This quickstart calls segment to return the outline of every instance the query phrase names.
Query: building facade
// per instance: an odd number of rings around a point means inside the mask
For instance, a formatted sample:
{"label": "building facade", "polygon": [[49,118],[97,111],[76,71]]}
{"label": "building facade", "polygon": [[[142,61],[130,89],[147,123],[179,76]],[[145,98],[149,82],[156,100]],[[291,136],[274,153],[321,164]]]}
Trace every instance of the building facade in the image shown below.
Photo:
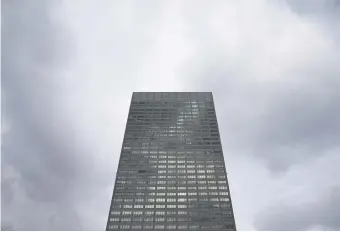
{"label": "building facade", "polygon": [[236,230],[227,177],[212,93],[208,92],[135,92],[133,94],[122,148],[106,230]]}

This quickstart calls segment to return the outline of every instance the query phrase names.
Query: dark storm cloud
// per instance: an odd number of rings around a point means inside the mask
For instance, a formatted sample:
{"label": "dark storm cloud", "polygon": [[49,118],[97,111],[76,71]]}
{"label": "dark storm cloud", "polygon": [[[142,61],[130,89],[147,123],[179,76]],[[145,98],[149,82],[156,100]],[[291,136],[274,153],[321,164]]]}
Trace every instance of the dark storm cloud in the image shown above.
{"label": "dark storm cloud", "polygon": [[337,186],[330,189],[327,193],[323,195],[316,201],[308,203],[283,205],[277,205],[266,210],[261,216],[256,223],[259,230],[309,230],[313,229],[324,230],[339,230],[340,226],[340,187]]}
{"label": "dark storm cloud", "polygon": [[77,150],[72,129],[63,118],[60,112],[60,106],[56,99],[60,90],[58,88],[59,84],[56,70],[67,64],[68,52],[67,32],[60,29],[50,16],[50,13],[57,2],[47,1],[2,1],[2,87],[3,99],[2,106],[3,117],[7,118],[10,123],[10,130],[2,137],[2,229],[11,228],[15,230],[73,230],[82,229],[71,197],[75,187],[74,183],[79,179],[79,162],[76,166]]}

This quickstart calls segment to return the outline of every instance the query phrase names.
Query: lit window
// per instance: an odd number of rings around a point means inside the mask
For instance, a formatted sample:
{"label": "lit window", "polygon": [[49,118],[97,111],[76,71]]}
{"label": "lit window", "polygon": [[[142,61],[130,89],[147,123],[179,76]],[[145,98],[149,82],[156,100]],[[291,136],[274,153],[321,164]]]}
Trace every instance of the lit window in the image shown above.
{"label": "lit window", "polygon": [[178,202],[186,202],[187,199],[185,198],[178,198]]}
{"label": "lit window", "polygon": [[132,208],[132,205],[123,205],[123,208]]}
{"label": "lit window", "polygon": [[134,208],[143,208],[143,205],[135,205]]}
{"label": "lit window", "polygon": [[120,228],[121,229],[125,230],[130,228],[130,225],[121,225]]}
{"label": "lit window", "polygon": [[119,220],[119,218],[116,217],[108,219],[112,222],[120,221]]}
{"label": "lit window", "polygon": [[167,205],[167,208],[176,208],[176,205]]}
{"label": "lit window", "polygon": [[154,208],[154,205],[145,205],[145,208]]}
{"label": "lit window", "polygon": [[155,220],[157,222],[164,222],[165,220],[165,218],[163,217],[156,217]]}
{"label": "lit window", "polygon": [[197,195],[197,192],[188,192],[188,195],[191,196]]}
{"label": "lit window", "polygon": [[125,217],[121,218],[121,221],[124,222],[130,222],[131,220],[132,219],[128,217]]}
{"label": "lit window", "polygon": [[131,215],[133,213],[130,211],[124,211],[123,210],[122,215]]}
{"label": "lit window", "polygon": [[111,214],[114,215],[120,215],[120,211],[111,211]]}
{"label": "lit window", "polygon": [[186,192],[182,192],[178,193],[178,196],[185,196],[186,194]]}
{"label": "lit window", "polygon": [[155,214],[158,215],[165,215],[165,211],[156,211]]}
{"label": "lit window", "polygon": [[158,198],[157,197],[156,202],[165,202],[165,198]]}

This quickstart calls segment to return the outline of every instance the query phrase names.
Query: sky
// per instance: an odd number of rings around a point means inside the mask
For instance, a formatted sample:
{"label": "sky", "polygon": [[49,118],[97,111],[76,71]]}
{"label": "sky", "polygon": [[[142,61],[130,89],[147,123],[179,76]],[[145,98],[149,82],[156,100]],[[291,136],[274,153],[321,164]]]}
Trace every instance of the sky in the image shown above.
{"label": "sky", "polygon": [[340,53],[340,2],[335,0],[204,0],[163,0],[126,1],[104,0],[1,0],[1,7],[1,182],[1,228],[5,230],[105,230],[120,151],[132,92],[145,91],[208,91],[213,93],[230,186],[231,196],[238,230],[340,230]]}

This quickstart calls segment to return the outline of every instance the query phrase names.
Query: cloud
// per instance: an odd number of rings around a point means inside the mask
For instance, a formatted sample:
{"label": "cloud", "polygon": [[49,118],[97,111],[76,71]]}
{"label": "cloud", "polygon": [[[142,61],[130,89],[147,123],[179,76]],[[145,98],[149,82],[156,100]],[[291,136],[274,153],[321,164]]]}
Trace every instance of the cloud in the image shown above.
{"label": "cloud", "polygon": [[32,2],[12,1],[3,1],[2,6],[2,63],[2,94],[5,93],[2,104],[3,117],[8,121],[10,126],[3,135],[2,142],[2,199],[2,226],[16,230],[72,229],[81,229],[76,213],[69,204],[73,205],[71,197],[74,185],[80,178],[78,169],[81,163],[75,163],[75,153],[80,152],[73,141],[74,134],[61,114],[57,114],[60,107],[57,100],[59,83],[57,78],[59,69],[68,62],[68,52],[67,33],[59,28],[51,15],[55,2],[36,1]]}
{"label": "cloud", "polygon": [[[314,1],[318,8],[301,2],[295,3],[284,1],[194,1],[144,1],[142,5],[137,1],[31,1],[23,2],[10,0],[2,3],[2,137],[2,228],[29,230],[100,230],[105,228],[130,99],[132,91],[213,91],[223,144],[238,229],[292,229],[305,228],[337,229],[339,225],[322,216],[316,221],[307,211],[317,206],[322,212],[333,211],[338,199],[336,194],[324,202],[323,196],[339,185],[337,174],[340,129],[337,122],[340,113],[339,102],[339,35],[334,28],[338,18],[332,6]],[[294,221],[289,210],[295,210],[304,221]],[[310,191],[315,191],[315,196],[311,198]],[[273,216],[269,213],[273,211],[278,212]]]}
{"label": "cloud", "polygon": [[321,230],[337,230],[340,228],[340,224],[338,219],[340,214],[339,208],[340,204],[340,189],[338,185],[331,188],[316,201],[297,205],[296,204],[278,205],[267,210],[258,221],[258,228],[261,230],[310,230],[314,229]]}

